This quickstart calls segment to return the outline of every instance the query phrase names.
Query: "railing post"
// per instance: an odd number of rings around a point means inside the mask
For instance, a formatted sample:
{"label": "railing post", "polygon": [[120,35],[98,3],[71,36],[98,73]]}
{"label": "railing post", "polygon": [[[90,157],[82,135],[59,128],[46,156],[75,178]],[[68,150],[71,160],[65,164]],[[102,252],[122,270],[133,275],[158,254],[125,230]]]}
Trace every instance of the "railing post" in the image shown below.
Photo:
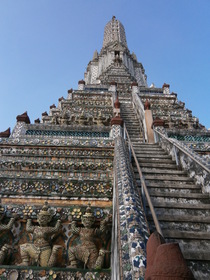
{"label": "railing post", "polygon": [[179,161],[177,153],[177,149],[173,143],[173,152],[175,157],[176,165],[179,166]]}
{"label": "railing post", "polygon": [[128,146],[129,148],[129,159],[131,163],[132,157],[132,153],[130,144],[130,142]]}
{"label": "railing post", "polygon": [[154,130],[154,126],[153,128],[154,134],[154,138],[156,144],[158,141],[156,131]]}
{"label": "railing post", "polygon": [[145,214],[146,216],[146,199],[144,190],[143,185],[143,180],[145,179],[141,178],[141,193],[143,206]]}
{"label": "railing post", "polygon": [[125,125],[125,121],[123,124],[123,136],[124,140],[126,140],[126,136]]}

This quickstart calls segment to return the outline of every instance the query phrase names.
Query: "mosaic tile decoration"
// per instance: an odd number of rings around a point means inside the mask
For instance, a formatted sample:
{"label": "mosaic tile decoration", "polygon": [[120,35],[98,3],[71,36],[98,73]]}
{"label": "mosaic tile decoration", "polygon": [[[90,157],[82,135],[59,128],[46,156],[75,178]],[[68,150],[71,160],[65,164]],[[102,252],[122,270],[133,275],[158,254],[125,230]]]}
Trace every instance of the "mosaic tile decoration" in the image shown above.
{"label": "mosaic tile decoration", "polygon": [[133,173],[128,154],[126,150],[125,143],[121,137],[117,137],[115,140],[115,155],[116,177],[117,192],[116,196],[118,201],[119,207],[120,238],[121,247],[122,251],[122,262],[121,266],[123,271],[123,279],[136,279],[143,280],[146,266],[146,243],[148,239],[149,235],[147,223],[145,217],[143,210],[142,202],[133,179]]}
{"label": "mosaic tile decoration", "polygon": [[93,139],[83,138],[79,137],[75,138],[67,138],[63,137],[63,138],[60,137],[59,139],[57,138],[52,139],[52,136],[40,138],[34,138],[34,136],[28,136],[28,138],[25,137],[24,139],[20,138],[0,138],[0,145],[3,144],[27,145],[39,145],[48,146],[53,145],[60,146],[58,145],[73,146],[81,146],[88,147],[86,146],[95,147],[110,147],[114,146],[113,139],[108,138],[98,139],[99,140]]}
{"label": "mosaic tile decoration", "polygon": [[96,138],[100,137],[107,138],[109,137],[109,132],[97,132],[79,131],[61,131],[43,130],[27,130],[26,133],[26,135],[38,135],[55,136],[67,136],[84,137],[92,137]]}
{"label": "mosaic tile decoration", "polygon": [[90,181],[85,180],[81,181],[72,180],[66,180],[66,181],[62,179],[58,180],[49,180],[27,179],[21,179],[19,180],[16,178],[4,180],[3,178],[0,178],[0,191],[2,195],[12,193],[12,194],[21,195],[25,194],[26,195],[30,194],[31,196],[36,195],[42,195],[59,196],[63,195],[67,197],[80,197],[85,195],[87,197],[101,197],[112,198],[112,181],[98,181],[94,180]]}
{"label": "mosaic tile decoration", "polygon": [[171,138],[181,141],[196,142],[210,142],[210,136],[196,135],[180,135],[172,134],[167,137]]}

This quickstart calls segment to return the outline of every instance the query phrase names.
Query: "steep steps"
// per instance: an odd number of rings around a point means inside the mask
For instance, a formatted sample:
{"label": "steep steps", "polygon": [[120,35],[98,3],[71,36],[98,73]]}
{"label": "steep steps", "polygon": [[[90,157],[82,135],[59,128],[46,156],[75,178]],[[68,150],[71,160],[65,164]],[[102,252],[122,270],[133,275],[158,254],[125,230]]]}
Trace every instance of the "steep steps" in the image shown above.
{"label": "steep steps", "polygon": [[156,163],[154,164],[150,162],[148,163],[145,162],[144,165],[145,170],[146,168],[150,167],[151,169],[159,167],[157,168],[159,169],[163,169],[165,168],[174,170],[178,170],[178,168],[173,164],[167,163],[169,164],[164,164],[160,163],[162,162],[158,163],[158,167]]}
{"label": "steep steps", "polygon": [[161,175],[157,174],[150,175],[146,175],[144,176],[146,180],[159,180],[166,181],[164,180],[171,181],[176,181],[180,182],[181,181],[188,182],[192,182],[194,181],[190,178],[186,176],[185,177],[183,176],[177,175],[169,176],[162,173]]}
{"label": "steep steps", "polygon": [[162,191],[162,192],[158,190],[159,191],[154,191],[150,190],[150,196],[157,197],[157,196],[160,197],[167,197],[182,198],[186,198],[193,199],[191,198],[195,199],[193,198],[200,199],[206,199],[208,203],[209,198],[209,195],[208,194],[196,193],[168,193],[168,192],[166,193]]}
{"label": "steep steps", "polygon": [[[154,167],[152,168],[151,168],[145,167],[147,168],[142,168],[143,173],[146,174],[162,174],[163,172],[163,170],[158,168],[158,169]],[[174,170],[173,168],[173,170],[169,169],[170,170],[165,170],[164,173],[167,174],[180,175],[178,176],[182,175],[186,175],[186,172],[178,170]]]}
{"label": "steep steps", "polygon": [[[164,152],[160,146],[159,148],[162,152],[157,153],[157,146],[155,145],[152,163],[146,162],[147,166],[144,166],[144,161],[139,163],[141,167],[152,201],[154,207],[165,239],[169,242],[178,242],[185,258],[197,279],[206,279],[207,271],[210,272],[210,264],[206,264],[210,261],[210,218],[210,200],[208,194],[202,194],[200,188],[194,184],[193,180],[184,172],[180,170],[176,170],[177,168],[172,159],[168,160],[171,161],[169,170],[166,165],[170,163],[164,163],[165,167],[159,168],[158,163],[155,169],[154,164],[155,160],[161,162],[162,162]],[[152,149],[150,144],[148,152],[144,144],[144,151],[142,151],[140,161],[143,157],[149,159],[152,155]],[[148,217],[151,231],[155,230],[154,224],[150,217]],[[202,267],[205,262],[205,269]],[[173,164],[175,169],[171,169]],[[204,244],[202,249],[201,242]],[[148,213],[150,216],[150,212],[148,208]]]}
{"label": "steep steps", "polygon": [[143,138],[142,131],[141,131],[138,119],[137,119],[135,111],[134,111],[132,103],[126,103],[121,100],[121,116],[123,119],[125,123],[127,130],[132,142],[138,143],[139,139],[142,143],[143,142]]}
{"label": "steep steps", "polygon": [[[138,161],[141,168],[158,219],[166,242],[178,242],[184,256],[196,279],[209,279],[210,271],[210,199],[208,194],[203,194],[200,187],[195,184],[192,178],[190,178],[186,172],[180,169],[172,159],[170,155],[157,144],[151,144],[143,143],[143,137],[138,138],[140,126],[137,129],[137,121],[133,114],[129,114],[132,110],[132,106],[126,104],[123,108],[124,112],[122,115]],[[146,203],[147,214],[146,214],[151,232],[156,230],[149,209]],[[134,171],[138,186],[141,186],[139,175],[134,160],[132,160]],[[135,122],[135,128],[130,121],[127,127],[129,117]]]}
{"label": "steep steps", "polygon": [[[200,216],[187,215],[183,216],[177,215],[163,215],[158,217],[158,220],[164,222],[168,222],[166,221],[172,222],[176,221],[176,223],[181,222],[185,223],[188,222],[201,223],[206,223],[210,224],[210,218],[209,216],[205,217],[202,217],[202,220]],[[152,217],[151,215],[147,215],[147,217],[148,221],[152,221]]]}

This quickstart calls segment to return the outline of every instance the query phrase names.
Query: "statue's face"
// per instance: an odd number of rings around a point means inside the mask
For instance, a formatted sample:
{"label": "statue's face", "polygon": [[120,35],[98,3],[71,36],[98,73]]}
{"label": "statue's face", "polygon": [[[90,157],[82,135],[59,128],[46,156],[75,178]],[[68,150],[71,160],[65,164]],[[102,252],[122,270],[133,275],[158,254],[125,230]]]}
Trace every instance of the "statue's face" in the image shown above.
{"label": "statue's face", "polygon": [[42,226],[47,226],[51,219],[52,218],[48,215],[38,215],[38,219],[37,220],[41,227]]}
{"label": "statue's face", "polygon": [[84,227],[89,228],[91,228],[94,223],[94,218],[88,217],[83,217],[82,220],[82,225],[83,223]]}

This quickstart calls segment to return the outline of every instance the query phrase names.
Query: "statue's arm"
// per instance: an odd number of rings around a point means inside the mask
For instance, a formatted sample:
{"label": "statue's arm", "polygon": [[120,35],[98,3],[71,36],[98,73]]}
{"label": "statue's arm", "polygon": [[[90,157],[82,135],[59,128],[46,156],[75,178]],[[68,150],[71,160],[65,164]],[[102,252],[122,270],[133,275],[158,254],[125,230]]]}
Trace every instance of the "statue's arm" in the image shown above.
{"label": "statue's arm", "polygon": [[15,221],[15,217],[11,217],[13,218],[10,218],[10,220],[7,225],[9,230],[11,229]]}
{"label": "statue's arm", "polygon": [[48,229],[48,233],[53,234],[57,233],[60,229],[61,225],[61,221],[59,220],[58,219],[54,227],[49,227]]}
{"label": "statue's arm", "polygon": [[76,223],[74,220],[71,224],[71,230],[73,234],[79,234],[80,230],[80,228],[78,227],[76,227]]}
{"label": "statue's arm", "polygon": [[101,233],[105,232],[107,228],[107,224],[110,222],[111,216],[109,216],[107,217],[100,222],[100,229],[99,229]]}
{"label": "statue's arm", "polygon": [[54,228],[54,231],[55,233],[59,231],[61,226],[61,221],[59,220],[58,219]]}
{"label": "statue's arm", "polygon": [[1,224],[0,227],[0,231],[12,230],[11,229],[14,223],[15,219],[13,216],[12,219],[11,217],[7,225]]}
{"label": "statue's arm", "polygon": [[32,224],[32,220],[31,219],[27,219],[26,227],[26,231],[30,233],[33,233],[34,231],[34,226]]}

